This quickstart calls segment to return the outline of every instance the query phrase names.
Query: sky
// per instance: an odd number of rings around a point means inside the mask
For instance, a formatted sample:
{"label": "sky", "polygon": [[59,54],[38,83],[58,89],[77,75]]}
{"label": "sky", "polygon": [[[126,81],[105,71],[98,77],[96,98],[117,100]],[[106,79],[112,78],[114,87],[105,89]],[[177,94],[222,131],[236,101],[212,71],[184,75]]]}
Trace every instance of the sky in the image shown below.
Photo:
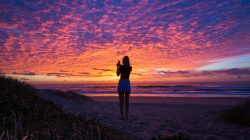
{"label": "sky", "polygon": [[133,0],[60,0],[0,0],[0,72],[20,79],[30,83],[82,83],[115,82],[120,79],[116,75],[116,63],[125,55],[129,56],[133,69],[130,77],[133,82],[210,82],[214,81],[221,82],[246,82],[250,80],[250,0],[211,0],[207,1],[201,0]]}

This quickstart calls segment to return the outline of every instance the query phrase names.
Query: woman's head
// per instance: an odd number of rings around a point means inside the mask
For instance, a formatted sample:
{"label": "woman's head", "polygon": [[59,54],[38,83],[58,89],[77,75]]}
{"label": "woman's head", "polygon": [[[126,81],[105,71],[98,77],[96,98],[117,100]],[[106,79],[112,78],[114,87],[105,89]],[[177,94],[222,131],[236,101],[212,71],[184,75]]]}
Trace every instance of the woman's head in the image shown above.
{"label": "woman's head", "polygon": [[123,59],[122,63],[123,61],[123,65],[127,65],[130,66],[129,56],[128,58],[128,56],[124,56]]}

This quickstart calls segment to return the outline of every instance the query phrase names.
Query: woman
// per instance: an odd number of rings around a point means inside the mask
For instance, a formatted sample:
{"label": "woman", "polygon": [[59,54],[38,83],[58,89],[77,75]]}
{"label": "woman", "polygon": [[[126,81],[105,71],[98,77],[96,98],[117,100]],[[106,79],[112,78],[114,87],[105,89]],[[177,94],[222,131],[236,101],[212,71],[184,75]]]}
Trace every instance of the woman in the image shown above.
{"label": "woman", "polygon": [[124,119],[123,112],[123,108],[124,96],[125,94],[125,118],[127,121],[128,117],[129,101],[129,97],[131,90],[129,77],[132,70],[132,66],[131,68],[129,58],[128,56],[124,56],[122,61],[123,63],[123,65],[121,65],[119,60],[118,59],[117,68],[117,76],[121,75],[120,76],[120,79],[118,85],[119,102],[121,117],[121,119]]}

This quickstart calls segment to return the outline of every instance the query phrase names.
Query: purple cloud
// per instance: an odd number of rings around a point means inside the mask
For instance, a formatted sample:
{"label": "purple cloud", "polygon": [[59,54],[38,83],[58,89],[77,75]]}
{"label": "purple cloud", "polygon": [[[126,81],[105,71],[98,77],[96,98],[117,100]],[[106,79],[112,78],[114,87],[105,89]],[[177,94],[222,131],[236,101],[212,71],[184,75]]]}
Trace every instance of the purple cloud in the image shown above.
{"label": "purple cloud", "polygon": [[212,70],[196,71],[192,70],[178,71],[158,71],[157,70],[158,74],[169,76],[174,76],[189,77],[206,76],[213,76],[220,75],[224,75],[239,76],[246,75],[250,76],[250,68],[234,68],[230,69],[216,70]]}

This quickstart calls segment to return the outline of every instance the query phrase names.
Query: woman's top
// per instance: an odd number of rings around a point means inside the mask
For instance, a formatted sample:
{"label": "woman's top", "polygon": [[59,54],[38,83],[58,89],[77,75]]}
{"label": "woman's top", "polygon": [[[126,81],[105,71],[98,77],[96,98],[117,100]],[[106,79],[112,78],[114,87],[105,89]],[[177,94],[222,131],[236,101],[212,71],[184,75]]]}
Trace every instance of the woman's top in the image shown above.
{"label": "woman's top", "polygon": [[130,73],[132,71],[132,67],[130,66],[124,65],[120,65],[119,68],[120,74],[121,72],[121,77],[119,78],[124,79],[129,79]]}

